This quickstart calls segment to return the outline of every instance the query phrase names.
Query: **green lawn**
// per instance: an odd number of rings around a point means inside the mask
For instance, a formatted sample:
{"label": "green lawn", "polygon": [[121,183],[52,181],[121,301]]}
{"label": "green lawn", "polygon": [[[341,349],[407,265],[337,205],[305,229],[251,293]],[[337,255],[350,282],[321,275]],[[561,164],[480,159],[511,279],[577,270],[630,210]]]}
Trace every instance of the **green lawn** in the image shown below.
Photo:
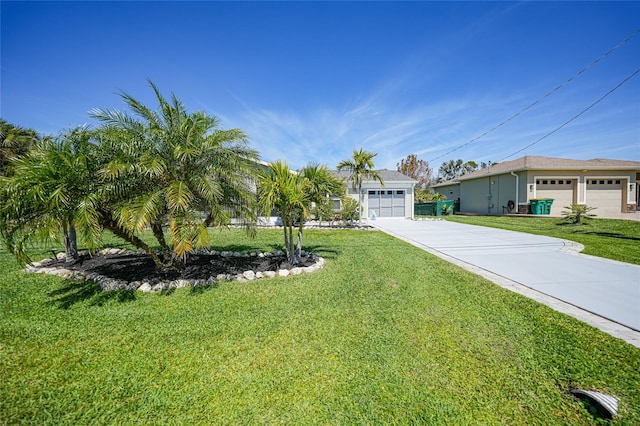
{"label": "green lawn", "polygon": [[640,221],[609,219],[592,219],[581,225],[572,225],[560,218],[538,217],[490,216],[466,216],[457,215],[445,217],[447,220],[474,225],[479,225],[548,236],[571,240],[584,245],[586,249],[581,253],[640,265]]}
{"label": "green lawn", "polygon": [[[244,283],[229,282],[195,291],[187,288],[164,294],[132,292],[99,293],[94,285],[67,281],[54,277],[21,273],[6,252],[0,254],[0,424],[439,424],[508,424],[512,425],[597,424],[589,412],[566,393],[570,387],[596,389],[620,397],[621,416],[611,424],[640,424],[640,349],[498,286],[401,241],[375,231],[307,231],[304,245],[327,259],[326,268],[314,274]],[[257,240],[247,239],[242,232],[234,230],[215,235],[215,247],[220,249],[269,250],[280,247],[281,230],[259,230]]]}

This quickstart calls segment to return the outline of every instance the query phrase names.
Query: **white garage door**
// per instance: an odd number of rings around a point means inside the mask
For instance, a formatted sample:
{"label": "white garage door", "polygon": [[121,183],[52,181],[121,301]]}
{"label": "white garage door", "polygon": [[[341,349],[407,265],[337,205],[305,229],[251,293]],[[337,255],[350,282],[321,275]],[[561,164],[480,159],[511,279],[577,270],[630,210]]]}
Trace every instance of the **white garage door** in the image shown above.
{"label": "white garage door", "polygon": [[575,191],[576,185],[576,181],[571,179],[536,179],[536,198],[549,198],[554,200],[551,209],[550,214],[556,216],[560,216],[562,211],[566,210],[565,207],[570,205],[576,203]]}
{"label": "white garage door", "polygon": [[372,213],[376,215],[376,217],[405,217],[405,197],[406,191],[402,190],[370,190],[368,193],[368,209],[367,216],[371,217]]}
{"label": "white garage door", "polygon": [[609,213],[619,213],[622,211],[623,189],[623,181],[618,179],[588,179],[587,184],[586,205],[590,207],[596,207],[596,210],[591,212],[597,215],[603,215]]}

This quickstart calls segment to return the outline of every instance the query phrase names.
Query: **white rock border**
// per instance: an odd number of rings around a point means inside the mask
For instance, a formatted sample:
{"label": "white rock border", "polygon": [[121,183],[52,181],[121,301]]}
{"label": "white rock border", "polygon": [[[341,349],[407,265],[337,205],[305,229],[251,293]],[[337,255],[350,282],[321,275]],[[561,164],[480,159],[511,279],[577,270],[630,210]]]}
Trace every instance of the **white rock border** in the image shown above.
{"label": "white rock border", "polygon": [[[313,265],[306,267],[295,267],[290,270],[284,269],[276,271],[260,271],[256,272],[249,270],[239,274],[220,274],[204,279],[189,280],[181,279],[169,281],[163,281],[153,284],[148,281],[134,281],[130,282],[107,277],[98,274],[81,271],[70,270],[63,267],[55,267],[47,266],[55,262],[51,257],[30,264],[23,270],[28,273],[43,273],[80,281],[92,281],[97,283],[103,291],[126,290],[136,290],[144,292],[154,292],[190,286],[194,287],[210,285],[222,281],[231,281],[244,282],[276,277],[284,277],[316,272],[324,267],[325,259],[315,254],[302,251],[301,256],[310,256],[316,261]],[[284,255],[283,251],[241,253],[235,252],[200,249],[193,252],[194,255],[219,255],[225,257],[267,257]],[[99,251],[96,255],[111,255],[142,254],[146,252],[124,249],[106,248]],[[63,252],[56,255],[57,260],[63,260],[67,257]],[[87,255],[88,251],[80,254]]]}

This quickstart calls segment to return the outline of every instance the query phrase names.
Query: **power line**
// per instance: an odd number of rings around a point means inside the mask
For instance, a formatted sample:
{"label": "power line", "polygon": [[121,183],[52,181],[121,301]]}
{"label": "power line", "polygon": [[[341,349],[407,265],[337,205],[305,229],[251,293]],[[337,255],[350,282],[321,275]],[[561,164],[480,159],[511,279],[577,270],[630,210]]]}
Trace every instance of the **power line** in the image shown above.
{"label": "power line", "polygon": [[499,160],[501,162],[517,154],[538,143],[553,134],[573,121],[585,113],[604,99],[620,87],[639,73],[640,73],[640,68],[626,78],[616,86],[586,108],[576,115],[561,125],[550,132],[546,134],[537,140],[529,144],[515,152]]}
{"label": "power line", "polygon": [[428,161],[430,163],[446,156],[480,139],[496,130],[511,121],[556,92],[579,76],[612,53],[617,49],[625,44],[639,33],[640,33],[640,27],[637,30],[615,46],[583,68],[571,77],[560,84],[543,96],[537,99],[531,104],[487,131],[463,144],[458,146],[451,150],[443,154]]}

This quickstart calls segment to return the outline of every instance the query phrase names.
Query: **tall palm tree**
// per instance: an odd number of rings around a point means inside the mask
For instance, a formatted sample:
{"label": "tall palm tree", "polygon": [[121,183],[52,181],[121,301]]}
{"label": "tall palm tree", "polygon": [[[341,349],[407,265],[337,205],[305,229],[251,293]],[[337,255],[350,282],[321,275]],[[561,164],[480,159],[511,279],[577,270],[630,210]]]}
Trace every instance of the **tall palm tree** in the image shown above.
{"label": "tall palm tree", "polygon": [[374,170],[374,163],[373,158],[378,154],[364,151],[361,147],[358,151],[354,149],[352,159],[340,161],[337,166],[337,170],[340,171],[344,170],[349,172],[350,174],[347,180],[352,181],[352,188],[358,192],[358,201],[359,221],[361,221],[362,213],[362,202],[363,198],[362,189],[363,180],[375,180],[384,186],[384,182],[380,175]]}
{"label": "tall palm tree", "polygon": [[298,174],[290,170],[286,162],[279,161],[269,164],[268,169],[260,175],[257,188],[259,209],[267,216],[275,208],[282,219],[284,234],[284,242],[287,258],[290,263],[295,265],[300,262],[299,255],[295,248],[293,229],[295,220],[300,220],[308,215],[308,202],[307,191],[310,184]]}
{"label": "tall palm tree", "polygon": [[[325,202],[326,198],[330,195],[341,197],[347,191],[343,181],[329,171],[326,165],[320,165],[316,163],[311,163],[298,171],[298,177],[306,181],[306,187],[305,200],[306,210],[310,211],[313,203],[319,204]],[[302,245],[302,235],[303,231],[304,217],[300,216],[298,220],[299,222],[297,252],[299,257]]]}
{"label": "tall palm tree", "polygon": [[78,229],[86,245],[90,247],[96,247],[100,239],[101,229],[96,208],[98,193],[93,177],[95,168],[94,146],[91,142],[92,133],[87,127],[79,127],[62,133],[54,139],[44,139],[26,154],[13,160],[12,173],[0,181],[0,231],[7,247],[16,257],[21,264],[30,261],[25,248],[30,240],[43,241],[58,240],[61,235],[68,261],[78,257],[76,230]]}
{"label": "tall palm tree", "polygon": [[[119,225],[128,230],[138,232],[150,227],[163,250],[163,262],[157,266],[182,266],[186,260],[186,255],[195,248],[209,245],[207,226],[220,226],[229,224],[232,217],[237,218],[249,229],[255,224],[255,196],[251,189],[257,173],[257,152],[248,146],[246,134],[240,129],[222,130],[218,119],[203,112],[188,112],[182,102],[173,94],[170,100],[165,99],[153,82],[149,81],[159,104],[158,110],[150,109],[132,96],[122,92],[121,98],[134,115],[116,110],[92,109],[91,116],[101,121],[100,138],[109,157],[108,161],[99,173],[111,186],[111,190],[118,194],[120,201],[115,211],[115,216]],[[168,224],[171,247],[165,239],[164,228]]]}

